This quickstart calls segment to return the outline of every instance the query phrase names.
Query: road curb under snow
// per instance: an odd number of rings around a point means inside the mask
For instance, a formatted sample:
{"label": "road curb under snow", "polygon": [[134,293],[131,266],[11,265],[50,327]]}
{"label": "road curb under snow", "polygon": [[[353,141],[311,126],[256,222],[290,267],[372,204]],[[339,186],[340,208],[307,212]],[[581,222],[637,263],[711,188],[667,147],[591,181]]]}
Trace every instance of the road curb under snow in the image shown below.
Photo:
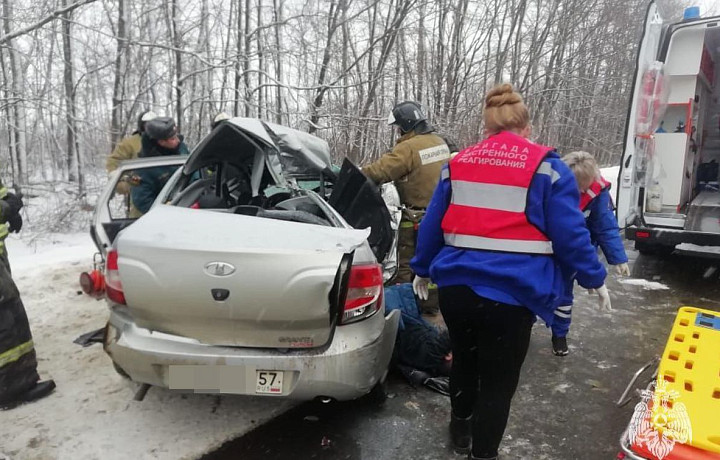
{"label": "road curb under snow", "polygon": [[133,396],[137,386],[116,374],[99,344],[84,348],[71,342],[80,334],[102,327],[107,317],[105,304],[78,293],[78,274],[89,267],[94,249],[88,237],[83,234],[70,238],[64,237],[60,244],[43,243],[37,247],[35,253],[16,240],[9,243],[14,276],[28,312],[38,355],[40,375],[44,378],[52,377],[58,383],[56,392],[43,400],[8,411],[0,411],[0,459],[7,457],[14,460],[33,459],[194,459],[218,447],[226,441],[245,433],[291,407],[293,403],[269,398],[183,394],[152,388],[143,402],[134,401]]}

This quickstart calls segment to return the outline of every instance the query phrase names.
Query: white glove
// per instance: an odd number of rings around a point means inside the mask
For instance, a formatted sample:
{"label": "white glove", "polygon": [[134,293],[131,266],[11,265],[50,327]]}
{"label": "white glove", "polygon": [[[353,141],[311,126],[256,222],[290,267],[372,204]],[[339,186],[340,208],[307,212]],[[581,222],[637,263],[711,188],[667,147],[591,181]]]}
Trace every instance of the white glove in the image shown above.
{"label": "white glove", "polygon": [[595,289],[595,291],[598,296],[598,306],[601,311],[605,311],[607,312],[612,311],[611,300],[607,288],[605,284]]}
{"label": "white glove", "polygon": [[621,276],[628,276],[630,275],[630,271],[629,267],[627,263],[622,263],[620,264],[614,265],[616,273]]}
{"label": "white glove", "polygon": [[413,292],[422,300],[427,300],[429,295],[428,286],[430,282],[430,278],[424,278],[416,275],[413,280],[412,287],[413,285]]}

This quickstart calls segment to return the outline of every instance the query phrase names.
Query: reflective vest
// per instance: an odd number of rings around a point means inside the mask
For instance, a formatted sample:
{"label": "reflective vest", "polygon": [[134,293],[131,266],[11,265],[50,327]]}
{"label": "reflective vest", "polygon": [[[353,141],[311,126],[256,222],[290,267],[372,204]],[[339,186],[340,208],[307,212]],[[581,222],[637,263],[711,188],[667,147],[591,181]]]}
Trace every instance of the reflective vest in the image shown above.
{"label": "reflective vest", "polygon": [[553,253],[552,244],[546,235],[529,222],[525,213],[530,184],[536,172],[552,175],[552,168],[541,168],[542,161],[552,149],[532,142],[511,132],[504,131],[462,151],[450,162],[448,170],[452,193],[451,200],[442,222],[445,244],[456,247],[493,251],[549,255]]}
{"label": "reflective vest", "polygon": [[584,214],[587,218],[591,212],[587,209],[591,202],[595,198],[604,190],[610,188],[611,184],[603,178],[601,177],[591,184],[587,191],[581,193],[580,200],[580,208]]}

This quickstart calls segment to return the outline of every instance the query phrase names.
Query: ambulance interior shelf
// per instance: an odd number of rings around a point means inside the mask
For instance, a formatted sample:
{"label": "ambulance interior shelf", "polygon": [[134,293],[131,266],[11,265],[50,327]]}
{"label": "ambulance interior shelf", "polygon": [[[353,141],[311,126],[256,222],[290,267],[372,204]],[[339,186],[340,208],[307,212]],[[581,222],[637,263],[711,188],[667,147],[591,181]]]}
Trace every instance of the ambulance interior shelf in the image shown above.
{"label": "ambulance interior shelf", "polygon": [[663,119],[656,133],[673,133],[684,132],[690,136],[692,132],[694,103],[693,99],[689,99],[687,103],[668,103]]}

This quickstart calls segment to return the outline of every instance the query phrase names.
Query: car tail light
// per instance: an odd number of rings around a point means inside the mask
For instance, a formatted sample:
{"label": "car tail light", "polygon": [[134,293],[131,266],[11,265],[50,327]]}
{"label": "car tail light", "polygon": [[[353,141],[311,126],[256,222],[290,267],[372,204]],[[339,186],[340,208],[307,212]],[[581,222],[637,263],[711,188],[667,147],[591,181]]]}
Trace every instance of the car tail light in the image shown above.
{"label": "car tail light", "polygon": [[639,231],[634,235],[638,238],[649,238],[651,233],[643,231]]}
{"label": "car tail light", "polygon": [[362,320],[371,316],[377,312],[382,305],[383,287],[383,278],[381,266],[377,264],[370,264],[366,265],[358,265],[352,266],[349,277],[348,284],[348,289],[340,324],[346,324]]}
{"label": "car tail light", "polygon": [[107,254],[105,281],[105,286],[108,299],[119,304],[125,305],[126,303],[120,278],[118,264],[118,255],[117,250],[112,249]]}

